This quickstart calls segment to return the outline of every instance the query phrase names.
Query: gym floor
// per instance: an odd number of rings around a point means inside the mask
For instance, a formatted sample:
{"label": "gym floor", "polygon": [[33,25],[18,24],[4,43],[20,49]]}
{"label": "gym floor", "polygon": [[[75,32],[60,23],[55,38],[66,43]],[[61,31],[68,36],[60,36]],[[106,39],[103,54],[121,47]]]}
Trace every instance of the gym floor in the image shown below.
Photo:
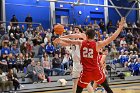
{"label": "gym floor", "polygon": [[[112,89],[114,93],[140,93],[140,83],[135,83],[131,84],[127,84],[115,85],[111,86]],[[72,89],[67,89],[69,90],[59,90],[53,91],[39,92],[34,92],[37,93],[72,93]],[[99,90],[95,93],[101,93],[101,91]],[[86,90],[81,93],[88,93]]]}

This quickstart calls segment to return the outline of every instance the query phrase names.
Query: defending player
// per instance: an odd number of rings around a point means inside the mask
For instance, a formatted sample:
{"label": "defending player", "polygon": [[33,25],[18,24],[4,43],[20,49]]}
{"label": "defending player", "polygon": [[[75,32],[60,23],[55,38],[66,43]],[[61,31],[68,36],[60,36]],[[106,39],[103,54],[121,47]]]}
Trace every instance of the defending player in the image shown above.
{"label": "defending player", "polygon": [[[100,64],[99,62],[101,69],[102,69],[104,74],[105,74],[105,77],[108,73],[108,71],[106,69],[106,64],[105,59],[106,61],[106,57],[108,54],[108,49],[101,49],[98,56],[99,60]],[[97,85],[99,85],[95,82],[94,81],[93,87],[94,91],[97,91],[98,90]],[[102,88],[102,93],[104,90],[104,88]],[[100,88],[99,87],[99,89],[100,89]]]}

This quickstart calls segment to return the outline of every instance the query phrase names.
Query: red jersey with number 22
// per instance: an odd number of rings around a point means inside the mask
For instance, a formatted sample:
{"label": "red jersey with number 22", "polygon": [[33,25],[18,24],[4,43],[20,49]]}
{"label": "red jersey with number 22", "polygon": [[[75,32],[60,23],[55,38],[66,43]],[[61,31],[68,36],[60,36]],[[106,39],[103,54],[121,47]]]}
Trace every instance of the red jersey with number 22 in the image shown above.
{"label": "red jersey with number 22", "polygon": [[94,41],[90,41],[84,40],[82,43],[82,45],[80,51],[81,59],[81,63],[83,66],[83,71],[93,71],[97,69],[99,69],[98,53],[96,50],[96,42]]}

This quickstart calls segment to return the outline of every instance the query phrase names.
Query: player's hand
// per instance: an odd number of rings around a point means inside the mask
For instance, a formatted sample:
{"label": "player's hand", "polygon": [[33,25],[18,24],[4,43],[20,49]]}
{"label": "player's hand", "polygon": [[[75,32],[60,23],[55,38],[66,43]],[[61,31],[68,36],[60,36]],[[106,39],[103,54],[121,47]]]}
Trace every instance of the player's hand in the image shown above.
{"label": "player's hand", "polygon": [[59,43],[60,42],[60,38],[56,38],[53,42],[54,43]]}
{"label": "player's hand", "polygon": [[121,30],[124,26],[126,22],[126,19],[123,17],[122,17],[120,22],[119,23],[119,27]]}

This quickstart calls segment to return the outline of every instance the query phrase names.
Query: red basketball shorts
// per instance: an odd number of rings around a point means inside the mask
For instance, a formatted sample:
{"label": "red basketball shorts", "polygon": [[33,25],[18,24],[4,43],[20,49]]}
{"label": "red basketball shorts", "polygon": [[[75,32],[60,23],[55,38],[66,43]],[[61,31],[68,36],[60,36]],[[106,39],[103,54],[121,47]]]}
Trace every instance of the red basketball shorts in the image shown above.
{"label": "red basketball shorts", "polygon": [[92,81],[96,82],[98,84],[102,84],[105,80],[106,78],[104,73],[102,72],[104,71],[93,70],[95,71],[89,72],[90,71],[85,71],[81,72],[81,74],[78,82],[78,86],[83,87],[81,88],[86,88],[88,84]]}

